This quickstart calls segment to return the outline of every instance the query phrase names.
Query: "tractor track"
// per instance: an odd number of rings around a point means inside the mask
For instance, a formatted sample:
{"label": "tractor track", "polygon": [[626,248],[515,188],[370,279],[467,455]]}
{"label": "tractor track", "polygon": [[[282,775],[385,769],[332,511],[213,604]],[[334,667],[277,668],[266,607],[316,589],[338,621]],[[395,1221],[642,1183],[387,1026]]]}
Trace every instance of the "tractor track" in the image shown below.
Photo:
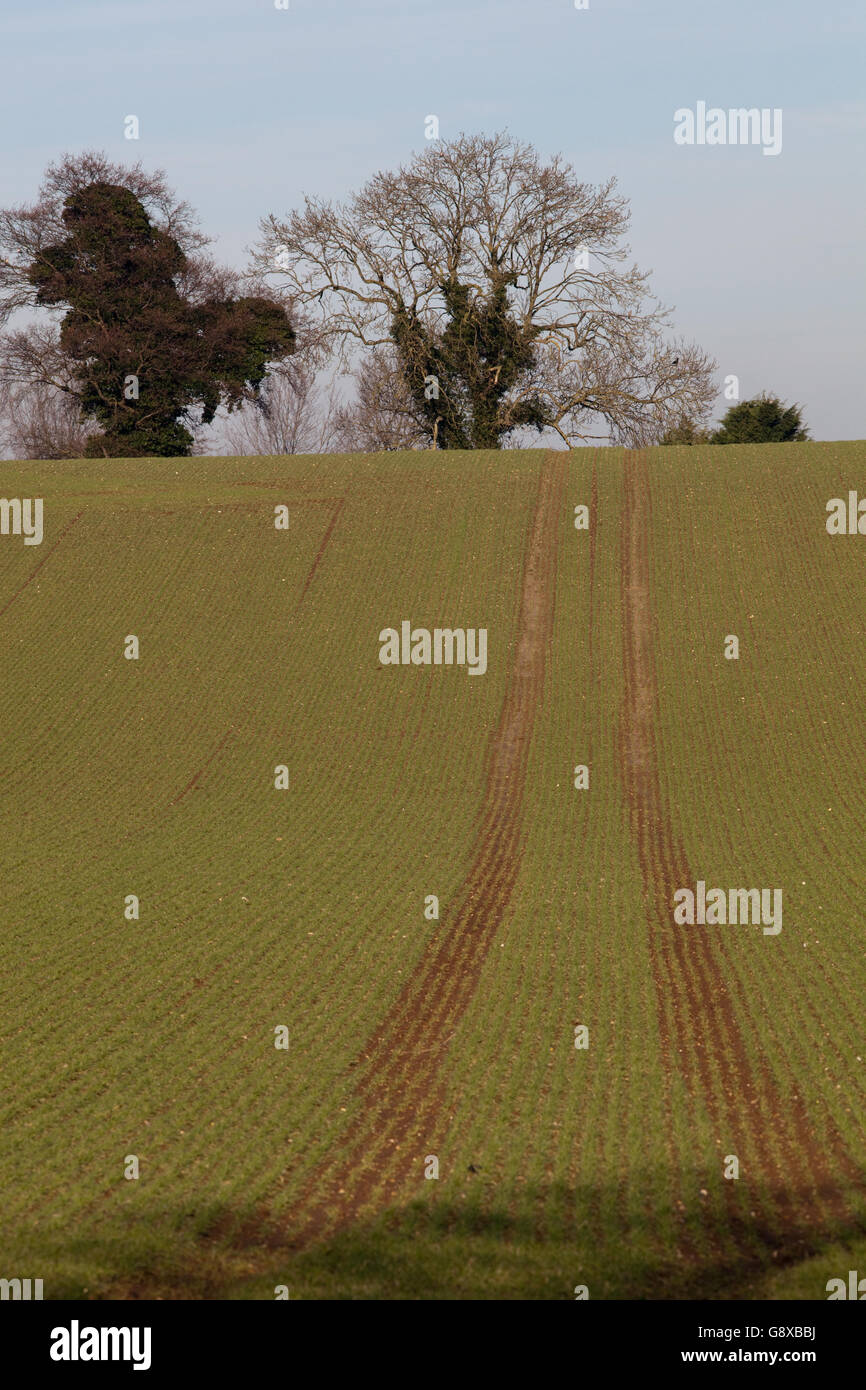
{"label": "tractor track", "polygon": [[[535,719],[543,687],[554,618],[557,543],[564,504],[565,462],[562,453],[549,452],[542,463],[537,501],[524,569],[515,654],[498,723],[488,752],[485,793],[471,863],[453,911],[447,914],[437,938],[367,1042],[357,1062],[363,1070],[354,1090],[360,1114],[342,1137],[339,1155],[310,1178],[290,1217],[285,1237],[296,1250],[351,1223],[362,1211],[389,1205],[414,1174],[420,1179],[425,1155],[441,1141],[448,1126],[445,1068],[448,1046],[475,992],[488,951],[505,917],[520,867],[523,844],[522,796]],[[268,1218],[260,1212],[240,1238],[245,1245]]]}
{"label": "tractor track", "polygon": [[[774,1257],[784,1261],[808,1254],[820,1234],[850,1225],[851,1214],[839,1188],[841,1176],[861,1187],[863,1178],[838,1136],[828,1151],[816,1138],[802,1098],[783,1096],[766,1062],[753,1059],[743,1041],[745,1001],[735,1008],[736,983],[717,933],[700,929],[684,930],[673,925],[673,892],[697,881],[673,823],[660,780],[655,733],[657,690],[653,645],[653,612],[650,577],[651,493],[646,456],[625,454],[625,489],[620,538],[625,690],[620,731],[620,766],[639,857],[650,936],[650,950],[666,1073],[683,1077],[694,1107],[702,1104],[723,1140],[722,1151],[749,1157],[748,1171],[763,1178],[770,1205],[754,1190],[755,1223],[745,1222],[735,1208],[733,1182],[723,1184],[729,1213],[728,1230],[742,1255],[754,1250],[755,1239],[772,1247]],[[709,1237],[717,1238],[710,1209],[704,1206]]]}

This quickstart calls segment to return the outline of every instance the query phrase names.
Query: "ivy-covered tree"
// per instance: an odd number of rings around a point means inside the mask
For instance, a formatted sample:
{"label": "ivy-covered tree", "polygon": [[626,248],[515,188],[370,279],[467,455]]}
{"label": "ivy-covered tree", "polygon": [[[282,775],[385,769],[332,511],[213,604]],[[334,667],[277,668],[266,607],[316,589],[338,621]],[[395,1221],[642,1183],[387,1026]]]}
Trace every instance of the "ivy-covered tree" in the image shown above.
{"label": "ivy-covered tree", "polygon": [[531,425],[540,430],[548,423],[543,400],[531,393],[504,411],[503,404],[518,382],[533,367],[533,329],[523,330],[510,313],[506,288],[516,277],[504,276],[495,281],[487,296],[470,294],[469,287],[453,277],[440,286],[447,315],[447,325],[441,332],[401,304],[394,314],[391,330],[404,380],[418,412],[428,424],[432,439],[442,448],[486,449],[499,448],[504,430]]}
{"label": "ivy-covered tree", "polygon": [[[397,172],[379,172],[343,205],[307,198],[303,211],[266,219],[253,265],[258,277],[274,276],[346,360],[374,361],[377,380],[391,363],[399,376],[389,389],[378,393],[380,419],[392,428],[373,432],[399,437],[408,425],[442,448],[500,448],[519,441],[526,426],[555,434],[568,445],[595,439],[636,445],[674,425],[683,412],[700,418],[714,399],[713,362],[698,346],[668,338],[669,313],[649,294],[647,274],[624,262],[630,253],[622,241],[630,215],[612,180],[597,187],[580,182],[573,168],[558,157],[545,162],[537,151],[503,133],[433,142]],[[359,426],[369,419],[369,400],[359,399]]]}
{"label": "ivy-covered tree", "polygon": [[0,311],[28,306],[56,311],[62,318],[48,330],[35,326],[5,334],[0,342],[0,371],[10,380],[63,393],[76,401],[82,419],[94,427],[85,450],[90,457],[185,456],[193,450],[192,426],[210,423],[220,403],[231,409],[257,396],[269,364],[294,352],[295,334],[286,305],[272,291],[241,296],[239,278],[198,253],[204,239],[193,228],[187,205],[175,203],[160,176],[109,164],[102,155],[86,155],[51,167],[41,199],[34,207],[0,212]]}
{"label": "ivy-covered tree", "polygon": [[763,394],[758,397],[733,405],[726,413],[720,423],[720,427],[711,436],[711,442],[715,444],[807,441],[810,437],[802,421],[802,408],[798,405],[786,406],[776,397]]}

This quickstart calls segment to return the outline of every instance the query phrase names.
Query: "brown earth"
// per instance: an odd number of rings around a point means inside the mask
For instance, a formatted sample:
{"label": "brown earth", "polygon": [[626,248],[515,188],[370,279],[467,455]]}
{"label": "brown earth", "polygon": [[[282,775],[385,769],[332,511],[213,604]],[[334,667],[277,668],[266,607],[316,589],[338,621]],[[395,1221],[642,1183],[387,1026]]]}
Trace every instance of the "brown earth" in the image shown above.
{"label": "brown earth", "polygon": [[[448,1046],[476,988],[487,952],[504,918],[520,866],[523,843],[522,795],[535,717],[542,690],[553,628],[557,544],[564,502],[565,460],[562,454],[549,453],[541,466],[537,501],[525,564],[515,653],[498,725],[488,752],[485,796],[470,867],[452,913],[448,913],[431,950],[421,961],[357,1059],[364,1070],[356,1086],[361,1115],[344,1137],[339,1157],[325,1170],[317,1171],[300,1198],[285,1236],[296,1249],[353,1221],[363,1208],[386,1206],[413,1175],[422,1180],[424,1157],[442,1141],[448,1122],[443,1080]],[[260,1228],[269,1218],[262,1212],[253,1224]]]}
{"label": "brown earth", "polygon": [[303,601],[327,547],[345,502],[345,498],[338,498],[333,514],[324,534],[323,538],[304,583],[298,603],[298,608]]}
{"label": "brown earth", "polygon": [[[695,1155],[694,1167],[719,1180],[722,1154],[737,1152],[746,1171],[740,1183],[723,1182],[727,1207],[724,1233],[709,1205],[702,1206],[706,1242],[719,1252],[718,1268],[728,1267],[733,1242],[737,1268],[797,1261],[858,1225],[840,1188],[843,1178],[862,1189],[861,1173],[838,1138],[822,1147],[801,1098],[782,1094],[768,1064],[746,1047],[750,1009],[726,963],[726,944],[712,931],[679,929],[672,921],[673,893],[696,881],[661,785],[656,738],[657,695],[650,558],[652,500],[646,456],[627,454],[620,542],[625,690],[619,734],[620,767],[641,869],[670,1115],[674,1081],[685,1082],[693,1114],[708,1114],[722,1143],[718,1153]],[[558,539],[564,502],[565,457],[554,452],[544,459],[525,565],[515,655],[497,728],[488,751],[486,789],[470,865],[452,914],[447,913],[436,938],[359,1056],[355,1093],[360,1114],[343,1136],[337,1154],[311,1176],[287,1222],[263,1206],[242,1222],[228,1211],[206,1235],[210,1249],[222,1245],[237,1251],[302,1249],[392,1205],[422,1179],[424,1157],[441,1147],[448,1128],[448,1047],[475,992],[489,948],[502,926],[519,870],[524,840],[522,796],[535,718],[544,682],[555,607]],[[594,570],[597,479],[594,473],[590,564]],[[340,512],[337,508],[308,580],[312,578]],[[687,1260],[694,1253],[684,1235],[678,1253]],[[748,1187],[748,1218],[737,1189]],[[596,673],[590,644],[590,682],[604,674]],[[676,1200],[676,1171],[672,1162],[672,1205]]]}
{"label": "brown earth", "polygon": [[646,455],[626,453],[624,502],[621,523],[621,597],[624,625],[625,692],[620,735],[620,763],[642,874],[662,1045],[669,1079],[677,1073],[685,1080],[693,1105],[703,1106],[721,1140],[716,1173],[720,1172],[722,1155],[732,1153],[764,1182],[769,1203],[751,1192],[755,1223],[744,1222],[735,1209],[733,1180],[724,1183],[729,1209],[729,1230],[738,1245],[770,1244],[775,1259],[800,1258],[813,1247],[817,1234],[850,1226],[850,1212],[839,1187],[843,1177],[861,1186],[862,1176],[838,1137],[828,1149],[819,1142],[801,1097],[782,1095],[766,1061],[752,1057],[743,1040],[749,1027],[747,1002],[741,998],[735,1006],[736,979],[727,966],[718,930],[679,927],[673,923],[674,892],[702,877],[690,867],[660,784],[655,734],[657,694],[653,644],[653,604],[650,574],[652,499]]}

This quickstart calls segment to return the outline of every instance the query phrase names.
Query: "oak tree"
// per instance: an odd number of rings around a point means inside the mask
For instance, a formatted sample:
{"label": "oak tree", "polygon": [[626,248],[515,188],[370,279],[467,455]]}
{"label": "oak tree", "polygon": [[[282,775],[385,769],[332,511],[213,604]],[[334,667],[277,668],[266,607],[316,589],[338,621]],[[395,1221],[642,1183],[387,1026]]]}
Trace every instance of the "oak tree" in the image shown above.
{"label": "oak tree", "polygon": [[453,448],[500,447],[527,430],[554,432],[569,445],[596,438],[637,445],[657,436],[686,414],[700,419],[713,399],[712,360],[695,345],[667,338],[670,312],[650,297],[645,273],[626,263],[628,210],[612,179],[597,187],[581,182],[572,167],[557,156],[546,162],[528,145],[500,134],[434,142],[398,172],[380,172],[344,204],[307,197],[303,210],[264,220],[253,264],[257,276],[277,278],[294,300],[314,314],[345,362],[359,350],[380,350],[379,364],[390,359],[399,372],[413,420],[430,443]]}

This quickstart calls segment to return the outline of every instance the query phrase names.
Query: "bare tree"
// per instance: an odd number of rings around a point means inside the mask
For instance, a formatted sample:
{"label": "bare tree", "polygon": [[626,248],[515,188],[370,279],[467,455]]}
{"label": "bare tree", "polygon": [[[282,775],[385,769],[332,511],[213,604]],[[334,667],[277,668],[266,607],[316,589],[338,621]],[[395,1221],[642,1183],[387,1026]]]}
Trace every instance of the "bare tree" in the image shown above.
{"label": "bare tree", "polygon": [[13,457],[34,458],[82,457],[88,440],[98,429],[82,420],[75,383],[68,359],[61,349],[57,324],[33,325],[0,335],[0,442]]}
{"label": "bare tree", "polygon": [[349,452],[374,452],[425,448],[430,446],[430,438],[402,375],[396,354],[392,348],[380,346],[370,350],[362,359],[353,374],[356,391],[355,400],[337,409],[334,425],[334,447]]}
{"label": "bare tree", "polygon": [[240,455],[270,455],[327,452],[334,447],[335,415],[334,382],[329,388],[318,381],[315,367],[310,360],[289,360],[273,367],[256,400],[247,402],[231,416],[224,429],[224,436],[231,452]]}
{"label": "bare tree", "polygon": [[94,427],[82,421],[76,398],[47,384],[25,384],[0,381],[0,447],[14,458],[30,459],[82,458]]}
{"label": "bare tree", "polygon": [[592,439],[639,440],[649,430],[665,429],[684,413],[700,418],[713,400],[712,361],[698,346],[668,339],[670,312],[649,296],[646,273],[624,264],[629,248],[620,242],[630,220],[624,199],[615,194],[615,179],[596,187],[582,183],[558,155],[545,165],[533,148],[498,133],[434,143],[396,173],[379,173],[344,205],[310,199],[286,220],[265,218],[253,265],[258,276],[280,276],[297,305],[307,307],[344,360],[358,347],[396,350],[401,375],[427,437],[446,447],[496,447],[520,429],[552,430],[569,445]]}

